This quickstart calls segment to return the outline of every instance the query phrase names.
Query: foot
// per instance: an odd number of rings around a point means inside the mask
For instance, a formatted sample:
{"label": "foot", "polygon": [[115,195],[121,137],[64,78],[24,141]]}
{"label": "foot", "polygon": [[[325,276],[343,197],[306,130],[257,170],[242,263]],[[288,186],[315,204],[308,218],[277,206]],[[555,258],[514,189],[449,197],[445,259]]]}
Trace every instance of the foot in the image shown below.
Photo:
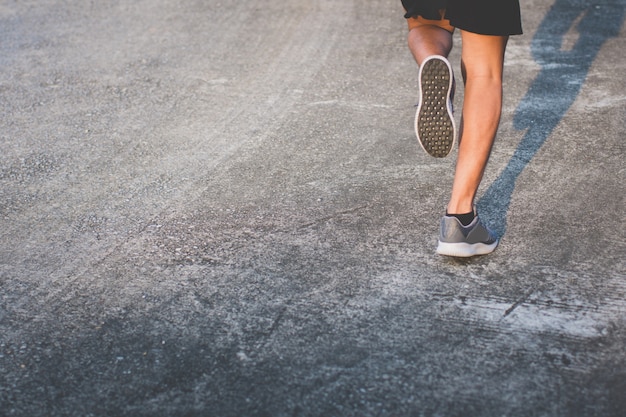
{"label": "foot", "polygon": [[456,127],[454,121],[452,106],[454,91],[454,78],[452,69],[447,59],[443,56],[435,55],[427,58],[420,67],[418,77],[420,95],[415,120],[415,130],[419,143],[426,152],[434,157],[446,157],[453,148],[456,136]]}
{"label": "foot", "polygon": [[440,233],[437,250],[438,254],[457,257],[470,257],[476,255],[482,255],[490,253],[494,251],[498,244],[498,239],[493,232],[488,229],[480,220],[477,215],[474,219],[468,226],[463,226],[457,218],[450,216],[444,216],[441,221]]}

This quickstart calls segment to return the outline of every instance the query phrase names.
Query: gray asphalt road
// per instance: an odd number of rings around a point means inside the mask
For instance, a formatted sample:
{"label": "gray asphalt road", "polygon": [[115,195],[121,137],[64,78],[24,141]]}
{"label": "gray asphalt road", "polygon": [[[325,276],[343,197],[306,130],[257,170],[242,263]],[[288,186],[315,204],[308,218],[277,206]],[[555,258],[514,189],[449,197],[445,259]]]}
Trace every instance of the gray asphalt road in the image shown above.
{"label": "gray asphalt road", "polygon": [[[510,40],[506,64],[505,106],[499,135],[480,195],[479,210],[504,238],[494,254],[470,260],[445,259],[434,254],[438,223],[451,186],[454,157],[435,161],[421,151],[412,133],[417,70],[407,49],[400,2],[378,0],[262,1],[241,5],[230,2],[151,0],[86,2],[51,0],[0,2],[0,416],[620,416],[626,413],[626,283],[624,220],[626,108],[625,0],[523,0],[524,35]],[[458,34],[451,60],[458,71],[460,46]],[[457,110],[464,93],[459,84]]]}

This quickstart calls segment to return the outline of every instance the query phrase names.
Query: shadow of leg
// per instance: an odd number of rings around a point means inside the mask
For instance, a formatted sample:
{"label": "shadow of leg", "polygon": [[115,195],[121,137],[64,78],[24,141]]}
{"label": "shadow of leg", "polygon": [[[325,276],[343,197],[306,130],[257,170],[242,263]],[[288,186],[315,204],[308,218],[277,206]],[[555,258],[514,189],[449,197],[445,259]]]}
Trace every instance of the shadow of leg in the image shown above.
{"label": "shadow of leg", "polygon": [[[506,167],[477,203],[482,216],[501,237],[506,231],[506,217],[518,177],[543,145],[576,99],[585,80],[590,67],[605,41],[618,34],[624,18],[625,3],[621,0],[611,0],[600,5],[590,5],[587,1],[575,0],[557,0],[540,25],[531,45],[531,51],[534,59],[541,66],[541,70],[518,106],[514,115],[514,125],[516,129],[526,129],[524,136]],[[562,50],[564,34],[575,28],[580,34],[572,49]]]}

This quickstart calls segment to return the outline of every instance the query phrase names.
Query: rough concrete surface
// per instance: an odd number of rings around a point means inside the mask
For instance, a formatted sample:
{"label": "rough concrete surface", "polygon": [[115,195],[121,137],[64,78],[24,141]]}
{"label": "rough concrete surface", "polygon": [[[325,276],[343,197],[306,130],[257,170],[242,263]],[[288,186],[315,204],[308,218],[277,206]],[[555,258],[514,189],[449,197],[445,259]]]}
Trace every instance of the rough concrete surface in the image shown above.
{"label": "rough concrete surface", "polygon": [[[503,237],[499,250],[488,256],[461,261],[434,255],[438,225],[451,185],[455,156],[434,160],[420,150],[411,130],[417,93],[416,67],[406,46],[406,28],[399,0],[262,0],[246,4],[214,0],[1,0],[0,11],[0,416],[626,416],[626,283],[624,222],[626,109],[625,0],[522,0],[525,35],[511,38],[506,60],[505,101],[501,127],[480,194],[479,211]],[[459,72],[461,41],[457,32],[451,62]],[[460,82],[455,105],[459,119],[463,93]]]}

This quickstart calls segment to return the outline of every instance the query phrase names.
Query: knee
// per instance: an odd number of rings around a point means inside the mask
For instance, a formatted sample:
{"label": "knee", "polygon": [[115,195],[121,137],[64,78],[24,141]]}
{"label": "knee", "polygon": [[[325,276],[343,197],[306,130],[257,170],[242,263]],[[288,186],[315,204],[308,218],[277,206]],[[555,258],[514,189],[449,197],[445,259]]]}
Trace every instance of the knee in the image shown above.
{"label": "knee", "polygon": [[472,62],[468,64],[464,58],[461,62],[462,75],[463,79],[466,84],[475,81],[479,81],[484,84],[496,87],[501,87],[503,82],[503,65],[497,62],[490,64],[489,62],[483,61]]}
{"label": "knee", "polygon": [[482,79],[501,84],[503,76],[504,55],[508,38],[504,36],[492,36],[480,35],[462,31],[463,48],[462,53],[461,60],[464,76],[468,81],[471,79]]}
{"label": "knee", "polygon": [[442,29],[450,33],[454,33],[454,27],[450,25],[450,21],[446,19],[434,20],[426,19],[420,16],[407,18],[408,27],[409,31],[419,28],[423,27],[427,27],[431,29]]}

